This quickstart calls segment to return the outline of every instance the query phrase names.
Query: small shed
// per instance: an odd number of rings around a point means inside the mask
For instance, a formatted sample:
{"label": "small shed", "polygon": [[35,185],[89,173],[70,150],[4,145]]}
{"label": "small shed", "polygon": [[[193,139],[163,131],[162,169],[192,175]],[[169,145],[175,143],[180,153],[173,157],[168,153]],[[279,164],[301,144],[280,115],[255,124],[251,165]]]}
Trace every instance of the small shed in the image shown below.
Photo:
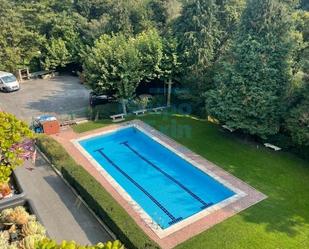
{"label": "small shed", "polygon": [[38,133],[44,133],[48,135],[56,134],[60,132],[60,124],[57,119],[56,117],[49,115],[41,115],[43,116],[38,116],[38,117],[34,119],[32,126],[35,132]]}

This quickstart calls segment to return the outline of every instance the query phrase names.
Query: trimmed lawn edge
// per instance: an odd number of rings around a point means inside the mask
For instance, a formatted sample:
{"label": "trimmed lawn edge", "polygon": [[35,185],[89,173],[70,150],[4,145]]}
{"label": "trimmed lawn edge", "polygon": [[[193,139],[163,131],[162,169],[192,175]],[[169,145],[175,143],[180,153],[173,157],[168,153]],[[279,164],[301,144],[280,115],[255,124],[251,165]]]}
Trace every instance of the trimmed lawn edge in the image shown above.
{"label": "trimmed lawn edge", "polygon": [[160,247],[145,234],[128,214],[100,184],[81,166],[77,164],[59,143],[52,138],[45,135],[39,135],[37,139],[37,145],[39,148],[55,167],[60,171],[64,178],[83,199],[94,212],[115,234],[120,241],[125,244],[126,248],[139,249],[156,249]]}

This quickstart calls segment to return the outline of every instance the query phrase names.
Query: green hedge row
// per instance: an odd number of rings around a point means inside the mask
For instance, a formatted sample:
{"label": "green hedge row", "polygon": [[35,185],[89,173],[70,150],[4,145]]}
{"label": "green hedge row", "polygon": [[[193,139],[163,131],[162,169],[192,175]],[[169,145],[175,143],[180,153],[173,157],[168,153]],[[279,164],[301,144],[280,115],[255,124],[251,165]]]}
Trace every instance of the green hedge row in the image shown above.
{"label": "green hedge row", "polygon": [[40,149],[57,169],[61,172],[64,177],[92,209],[112,231],[116,234],[117,238],[124,243],[127,248],[138,249],[149,249],[160,248],[154,241],[150,240],[148,236],[141,230],[135,222],[128,214],[114,199],[83,167],[77,164],[59,143],[50,137],[44,135],[40,135],[37,140],[37,144]]}

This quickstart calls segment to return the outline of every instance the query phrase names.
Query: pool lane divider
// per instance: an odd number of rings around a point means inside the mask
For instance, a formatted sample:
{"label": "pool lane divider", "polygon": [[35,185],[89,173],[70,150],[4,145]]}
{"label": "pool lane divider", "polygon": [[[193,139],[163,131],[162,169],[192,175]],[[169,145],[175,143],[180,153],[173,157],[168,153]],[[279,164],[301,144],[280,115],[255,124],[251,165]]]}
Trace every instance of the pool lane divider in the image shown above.
{"label": "pool lane divider", "polygon": [[150,161],[136,150],[129,145],[128,141],[126,141],[121,143],[129,149],[140,158],[154,168],[165,176],[176,184],[181,188],[195,199],[202,204],[201,209],[204,209],[214,204],[212,203],[207,203],[194,193],[180,182],[156,165]]}
{"label": "pool lane divider", "polygon": [[138,183],[131,177],[125,172],[117,165],[103,152],[103,148],[102,148],[95,150],[95,152],[99,152],[101,156],[105,158],[110,164],[124,176],[139,189],[154,203],[172,220],[168,223],[171,225],[176,223],[182,220],[184,218],[180,217],[176,218],[154,197]]}

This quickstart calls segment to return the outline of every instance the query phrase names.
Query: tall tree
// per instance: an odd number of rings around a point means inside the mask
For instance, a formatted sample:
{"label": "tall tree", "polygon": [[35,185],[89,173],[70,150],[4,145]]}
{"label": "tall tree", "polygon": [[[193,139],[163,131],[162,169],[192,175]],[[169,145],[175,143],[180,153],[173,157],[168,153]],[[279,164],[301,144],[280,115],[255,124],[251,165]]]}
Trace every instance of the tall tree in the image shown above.
{"label": "tall tree", "polygon": [[160,66],[161,73],[160,77],[168,87],[167,103],[167,107],[171,105],[171,92],[172,88],[173,80],[174,79],[178,76],[181,64],[179,60],[179,56],[177,52],[177,40],[170,36],[163,39],[163,55]]}
{"label": "tall tree", "polygon": [[300,87],[300,92],[298,95],[298,100],[291,109],[290,109],[286,119],[286,125],[289,132],[294,142],[299,145],[309,146],[309,74],[305,77],[307,77],[306,81],[306,85],[301,88]]}
{"label": "tall tree", "polygon": [[284,100],[285,94],[290,81],[290,53],[291,55],[290,17],[287,10],[283,4],[275,0],[249,0],[243,15],[238,35],[231,49],[231,54],[216,75],[216,88],[206,94],[206,103],[209,113],[232,128],[241,129],[246,132],[264,137],[278,132],[285,105]]}
{"label": "tall tree", "polygon": [[218,13],[218,7],[215,2],[215,0],[208,0],[204,1],[198,0],[191,0],[183,8],[181,15],[177,21],[176,26],[176,32],[179,42],[179,50],[182,55],[182,59],[184,70],[184,80],[191,82],[195,82],[199,85],[203,84],[206,69],[211,65],[214,57],[214,49],[218,41],[219,33],[219,23],[216,17],[216,13]]}
{"label": "tall tree", "polygon": [[293,60],[293,78],[292,85],[290,89],[288,97],[289,97],[289,105],[288,112],[286,116],[286,128],[293,140],[296,144],[301,145],[309,146],[309,76],[309,11],[297,10],[294,14],[294,19],[296,26],[296,30],[293,35],[298,38],[297,40],[298,42],[294,49]]}
{"label": "tall tree", "polygon": [[147,7],[149,14],[150,18],[154,23],[158,30],[160,30],[162,34],[163,33],[167,32],[171,22],[177,18],[180,14],[181,8],[181,4],[179,0],[150,0],[147,5]]}
{"label": "tall tree", "polygon": [[103,35],[88,52],[85,56],[84,64],[85,76],[87,81],[91,88],[97,92],[103,92],[107,93],[116,92],[123,105],[123,111],[126,115],[126,101],[134,97],[136,88],[141,81],[153,78],[158,72],[162,54],[162,48],[161,39],[155,31],[151,30],[134,37],[127,38],[125,35],[121,34],[109,36],[107,35]]}
{"label": "tall tree", "polygon": [[163,49],[162,40],[156,29],[148,29],[150,30],[140,33],[136,38],[136,45],[138,50],[140,54],[141,63],[143,66],[143,72],[144,70],[143,76],[144,80],[151,80],[159,77],[161,73],[160,64],[162,59],[163,53]]}
{"label": "tall tree", "polygon": [[179,44],[178,49],[182,66],[181,82],[187,90],[185,95],[181,97],[193,105],[192,108],[199,113],[204,109],[204,102],[201,93],[202,93],[212,88],[213,76],[214,68],[218,61],[223,57],[230,47],[230,43],[235,33],[238,26],[240,16],[244,7],[244,0],[208,0],[204,1],[200,0],[187,0],[184,4],[180,17],[176,21],[174,27],[174,32]]}
{"label": "tall tree", "polygon": [[28,66],[30,62],[34,57],[38,57],[40,54],[40,45],[44,39],[38,32],[27,29],[26,25],[23,19],[20,11],[16,9],[16,8],[12,2],[5,0],[0,0],[0,6],[1,4],[0,13],[0,64],[1,70],[5,70],[13,72],[18,68]]}

